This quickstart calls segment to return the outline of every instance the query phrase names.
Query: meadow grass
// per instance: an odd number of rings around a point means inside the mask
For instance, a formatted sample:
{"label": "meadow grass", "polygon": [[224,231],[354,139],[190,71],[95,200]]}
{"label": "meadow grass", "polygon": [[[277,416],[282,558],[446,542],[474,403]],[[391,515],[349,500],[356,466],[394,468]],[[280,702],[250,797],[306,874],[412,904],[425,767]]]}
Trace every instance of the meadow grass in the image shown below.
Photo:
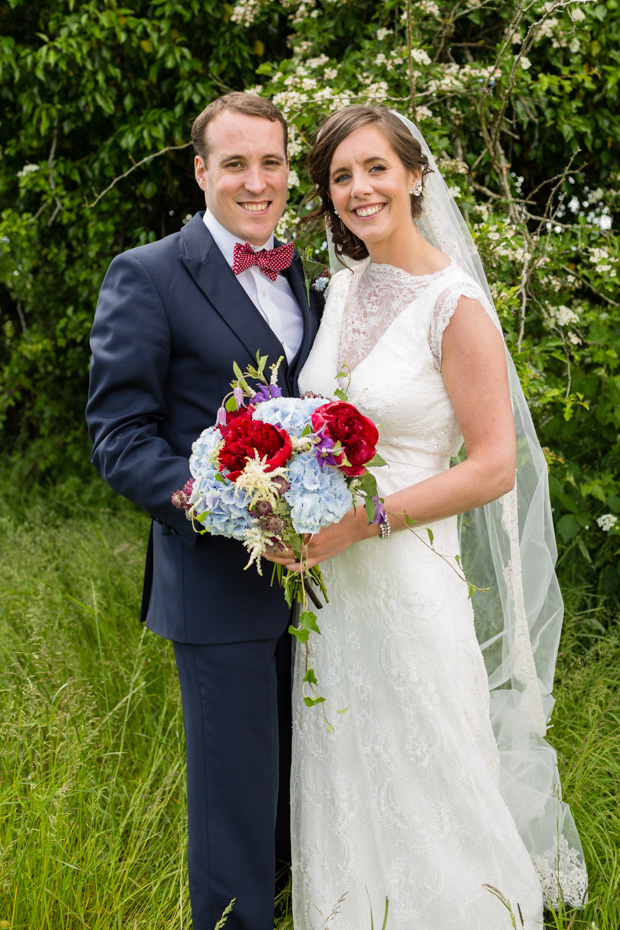
{"label": "meadow grass", "polygon": [[[185,810],[182,717],[171,645],[144,630],[138,621],[147,521],[128,505],[115,514],[104,509],[67,516],[35,505],[28,520],[0,512],[0,927],[12,930],[189,930],[191,925],[185,867]],[[579,612],[583,598],[571,599],[559,658],[552,740],[558,751],[565,797],[569,801],[582,836],[591,878],[590,902],[584,910],[548,915],[548,927],[557,930],[620,930],[620,737],[620,636],[614,626],[603,628],[597,606]],[[293,930],[286,893],[279,905],[278,930]]]}

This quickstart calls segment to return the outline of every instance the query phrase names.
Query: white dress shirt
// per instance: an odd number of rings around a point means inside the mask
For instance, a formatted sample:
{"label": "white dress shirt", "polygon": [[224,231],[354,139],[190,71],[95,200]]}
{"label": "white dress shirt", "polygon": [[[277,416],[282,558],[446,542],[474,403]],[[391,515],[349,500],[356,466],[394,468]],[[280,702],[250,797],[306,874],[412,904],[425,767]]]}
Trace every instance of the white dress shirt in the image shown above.
{"label": "white dress shirt", "polygon": [[[280,273],[274,282],[255,265],[238,274],[237,279],[256,307],[282,344],[289,365],[297,353],[303,337],[303,319],[301,309],[285,276]],[[204,222],[225,259],[232,269],[234,247],[235,243],[244,244],[244,240],[238,238],[223,227],[207,209],[204,215]],[[255,247],[256,251],[274,248],[273,234],[264,245]]]}

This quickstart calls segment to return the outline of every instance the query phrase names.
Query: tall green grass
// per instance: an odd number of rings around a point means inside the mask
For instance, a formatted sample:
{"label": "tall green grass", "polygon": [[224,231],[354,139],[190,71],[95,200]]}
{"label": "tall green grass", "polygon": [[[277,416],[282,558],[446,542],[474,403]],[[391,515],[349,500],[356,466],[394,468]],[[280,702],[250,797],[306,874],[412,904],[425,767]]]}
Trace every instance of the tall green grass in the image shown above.
{"label": "tall green grass", "polygon": [[[182,718],[171,645],[144,630],[137,621],[147,522],[129,506],[114,514],[102,509],[86,514],[51,512],[35,504],[27,521],[5,513],[0,516],[0,925],[15,930],[188,930],[191,925],[185,870],[185,815]],[[560,930],[620,930],[620,637],[615,629],[603,629],[595,606],[580,614],[576,597],[567,620],[558,667],[557,703],[552,736],[559,755],[564,788],[581,832],[591,875],[590,902],[585,910],[549,915],[548,926]],[[287,898],[282,901],[278,930],[293,930]]]}

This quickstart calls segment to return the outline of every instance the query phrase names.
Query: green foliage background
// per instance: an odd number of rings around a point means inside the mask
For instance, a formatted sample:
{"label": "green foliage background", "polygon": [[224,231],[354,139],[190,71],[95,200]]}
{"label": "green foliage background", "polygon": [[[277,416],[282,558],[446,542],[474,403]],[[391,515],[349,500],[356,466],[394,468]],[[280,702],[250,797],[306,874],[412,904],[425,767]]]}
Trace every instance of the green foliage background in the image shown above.
{"label": "green foliage background", "polygon": [[[319,120],[336,106],[365,101],[387,103],[418,120],[471,225],[494,290],[500,316],[543,441],[548,448],[564,590],[611,603],[620,589],[618,515],[620,294],[618,289],[620,196],[618,190],[620,35],[618,0],[567,0],[501,3],[497,0],[290,0],[243,0],[231,6],[210,0],[137,0],[130,8],[113,0],[5,1],[0,7],[0,392],[1,468],[20,495],[34,481],[74,483],[93,495],[83,411],[87,379],[88,337],[98,289],[109,261],[118,251],[174,231],[201,205],[187,142],[191,119],[222,90],[252,87],[277,101],[292,125],[292,200],[279,232],[295,236],[294,220],[308,191],[302,159]],[[323,235],[317,230],[311,243],[320,252]]]}

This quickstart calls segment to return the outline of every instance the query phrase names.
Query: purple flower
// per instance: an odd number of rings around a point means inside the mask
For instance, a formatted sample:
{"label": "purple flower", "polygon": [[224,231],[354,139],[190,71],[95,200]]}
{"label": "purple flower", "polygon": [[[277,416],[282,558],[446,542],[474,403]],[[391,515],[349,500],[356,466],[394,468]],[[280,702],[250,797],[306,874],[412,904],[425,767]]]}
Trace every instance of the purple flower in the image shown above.
{"label": "purple flower", "polygon": [[[333,439],[326,435],[321,435],[320,442],[314,446],[314,451],[320,467],[324,471],[327,466],[338,466],[338,458],[332,453],[335,443]],[[337,455],[341,457],[341,451]]]}
{"label": "purple flower", "polygon": [[238,408],[242,407],[245,403],[242,389],[239,387],[235,387],[233,391],[233,396]]}
{"label": "purple flower", "polygon": [[253,404],[258,404],[262,402],[267,401],[273,398],[278,398],[282,396],[282,390],[276,385],[269,385],[261,384],[258,388],[252,400]]}
{"label": "purple flower", "polygon": [[226,426],[227,420],[227,411],[223,406],[218,409],[216,419],[216,427]]}
{"label": "purple flower", "polygon": [[370,522],[373,524],[378,524],[386,522],[387,518],[383,503],[381,499],[378,495],[374,495],[372,498],[376,506],[375,514],[373,518]]}

